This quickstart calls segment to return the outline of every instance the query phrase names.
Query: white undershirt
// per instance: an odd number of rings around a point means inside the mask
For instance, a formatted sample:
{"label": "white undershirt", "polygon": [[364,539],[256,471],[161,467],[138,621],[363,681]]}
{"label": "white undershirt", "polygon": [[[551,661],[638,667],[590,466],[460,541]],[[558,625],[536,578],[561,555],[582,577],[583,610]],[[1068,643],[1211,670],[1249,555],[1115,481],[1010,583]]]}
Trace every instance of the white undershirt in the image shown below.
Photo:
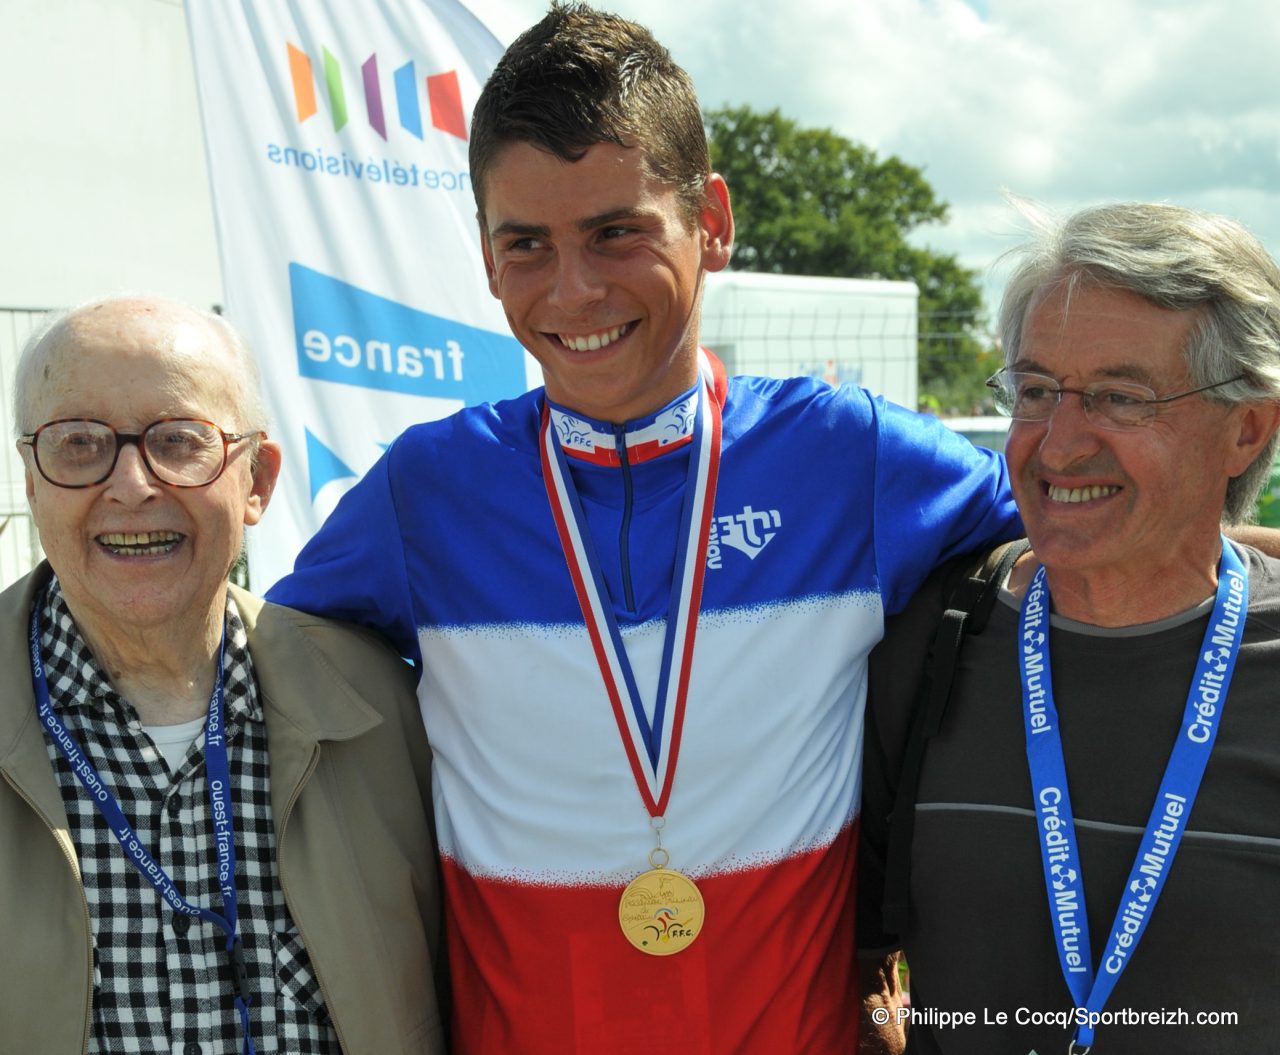
{"label": "white undershirt", "polygon": [[181,763],[192,743],[202,738],[206,718],[203,716],[190,721],[174,725],[144,726],[144,730],[154,743],[164,757],[171,772],[175,771]]}

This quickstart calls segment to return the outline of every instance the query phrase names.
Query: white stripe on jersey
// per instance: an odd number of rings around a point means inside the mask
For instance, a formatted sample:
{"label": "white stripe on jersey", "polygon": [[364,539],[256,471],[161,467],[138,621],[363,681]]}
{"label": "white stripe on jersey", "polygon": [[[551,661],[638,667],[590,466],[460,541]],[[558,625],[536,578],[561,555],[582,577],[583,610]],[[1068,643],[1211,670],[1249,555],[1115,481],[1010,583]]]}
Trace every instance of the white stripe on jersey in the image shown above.
{"label": "white stripe on jersey", "polygon": [[[634,877],[654,843],[583,624],[501,624],[481,627],[423,629],[419,636],[425,668],[418,692],[435,755],[434,773],[441,850],[475,875],[546,884],[616,883]],[[760,865],[828,844],[857,814],[867,653],[883,633],[879,595],[856,592],[771,605],[702,613],[681,754],[663,838],[673,866],[693,875],[717,874]],[[664,624],[654,622],[624,633],[640,692],[650,699],[658,677]]]}

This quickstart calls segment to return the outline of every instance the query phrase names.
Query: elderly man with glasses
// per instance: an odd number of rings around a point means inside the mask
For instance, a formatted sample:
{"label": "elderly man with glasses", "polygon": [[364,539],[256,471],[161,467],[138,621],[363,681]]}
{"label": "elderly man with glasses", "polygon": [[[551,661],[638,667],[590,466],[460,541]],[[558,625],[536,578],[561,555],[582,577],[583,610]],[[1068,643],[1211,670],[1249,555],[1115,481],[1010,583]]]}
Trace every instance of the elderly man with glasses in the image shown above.
{"label": "elderly man with glasses", "polygon": [[405,663],[365,633],[271,605],[227,584],[246,526],[259,522],[281,466],[279,447],[268,438],[256,367],[244,340],[219,317],[159,298],[128,296],[96,302],[57,318],[28,341],[18,365],[14,403],[28,499],[48,561],[0,596],[0,901],[5,913],[0,1034],[3,1049],[57,1055],[135,1051],[214,1055],[379,1055],[444,1051],[434,978],[440,920],[430,805],[430,757]]}
{"label": "elderly man with glasses", "polygon": [[[1280,269],[1252,235],[1228,219],[1165,205],[1124,204],[1090,209],[1041,232],[1011,279],[1000,314],[1006,367],[991,380],[998,406],[1013,418],[1007,449],[1010,474],[1030,545],[995,584],[984,630],[966,635],[956,661],[936,628],[965,570],[940,572],[890,628],[872,663],[864,797],[863,947],[903,947],[911,970],[911,1009],[873,1008],[883,1025],[908,1024],[907,1051],[938,1053],[1119,1052],[1129,1055],[1273,1050],[1279,1033],[1280,906],[1280,562],[1223,537],[1223,525],[1247,519],[1272,462],[1280,413]],[[911,700],[934,698],[912,732]],[[888,884],[887,920],[877,912]]]}

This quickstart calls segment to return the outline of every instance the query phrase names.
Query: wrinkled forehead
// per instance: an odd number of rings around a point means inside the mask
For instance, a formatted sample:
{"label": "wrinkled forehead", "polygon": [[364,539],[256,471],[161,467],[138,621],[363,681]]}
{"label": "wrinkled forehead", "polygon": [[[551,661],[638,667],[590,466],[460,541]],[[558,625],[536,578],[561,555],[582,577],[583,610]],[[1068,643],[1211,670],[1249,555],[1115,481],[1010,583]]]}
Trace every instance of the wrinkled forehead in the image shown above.
{"label": "wrinkled forehead", "polygon": [[106,416],[117,403],[122,407],[172,406],[177,410],[202,401],[223,412],[235,408],[236,366],[225,339],[206,319],[180,305],[156,305],[145,302],[93,306],[71,315],[52,328],[32,355],[28,368],[26,400],[30,413],[43,419],[51,413]]}
{"label": "wrinkled forehead", "polygon": [[1126,288],[1066,275],[1038,289],[1025,310],[1017,360],[1010,364],[1014,369],[1045,373],[1057,377],[1085,374],[1130,378],[1148,384],[1184,375],[1192,337],[1203,321],[1204,309],[1177,310],[1164,307]]}

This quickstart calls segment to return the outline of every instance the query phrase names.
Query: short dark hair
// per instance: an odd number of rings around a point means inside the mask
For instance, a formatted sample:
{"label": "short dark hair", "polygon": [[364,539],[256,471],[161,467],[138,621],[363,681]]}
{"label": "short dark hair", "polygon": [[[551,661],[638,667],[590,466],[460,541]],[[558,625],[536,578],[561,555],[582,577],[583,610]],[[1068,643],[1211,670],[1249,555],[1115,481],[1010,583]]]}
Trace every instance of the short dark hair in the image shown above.
{"label": "short dark hair", "polygon": [[700,109],[690,77],[644,27],[580,3],[554,3],[544,18],[520,36],[506,51],[486,83],[473,113],[469,153],[471,180],[479,212],[483,218],[486,176],[501,151],[510,144],[526,142],[568,161],[579,161],[590,146],[604,142],[642,151],[650,176],[676,187],[687,222],[693,223],[701,206],[711,161]]}

